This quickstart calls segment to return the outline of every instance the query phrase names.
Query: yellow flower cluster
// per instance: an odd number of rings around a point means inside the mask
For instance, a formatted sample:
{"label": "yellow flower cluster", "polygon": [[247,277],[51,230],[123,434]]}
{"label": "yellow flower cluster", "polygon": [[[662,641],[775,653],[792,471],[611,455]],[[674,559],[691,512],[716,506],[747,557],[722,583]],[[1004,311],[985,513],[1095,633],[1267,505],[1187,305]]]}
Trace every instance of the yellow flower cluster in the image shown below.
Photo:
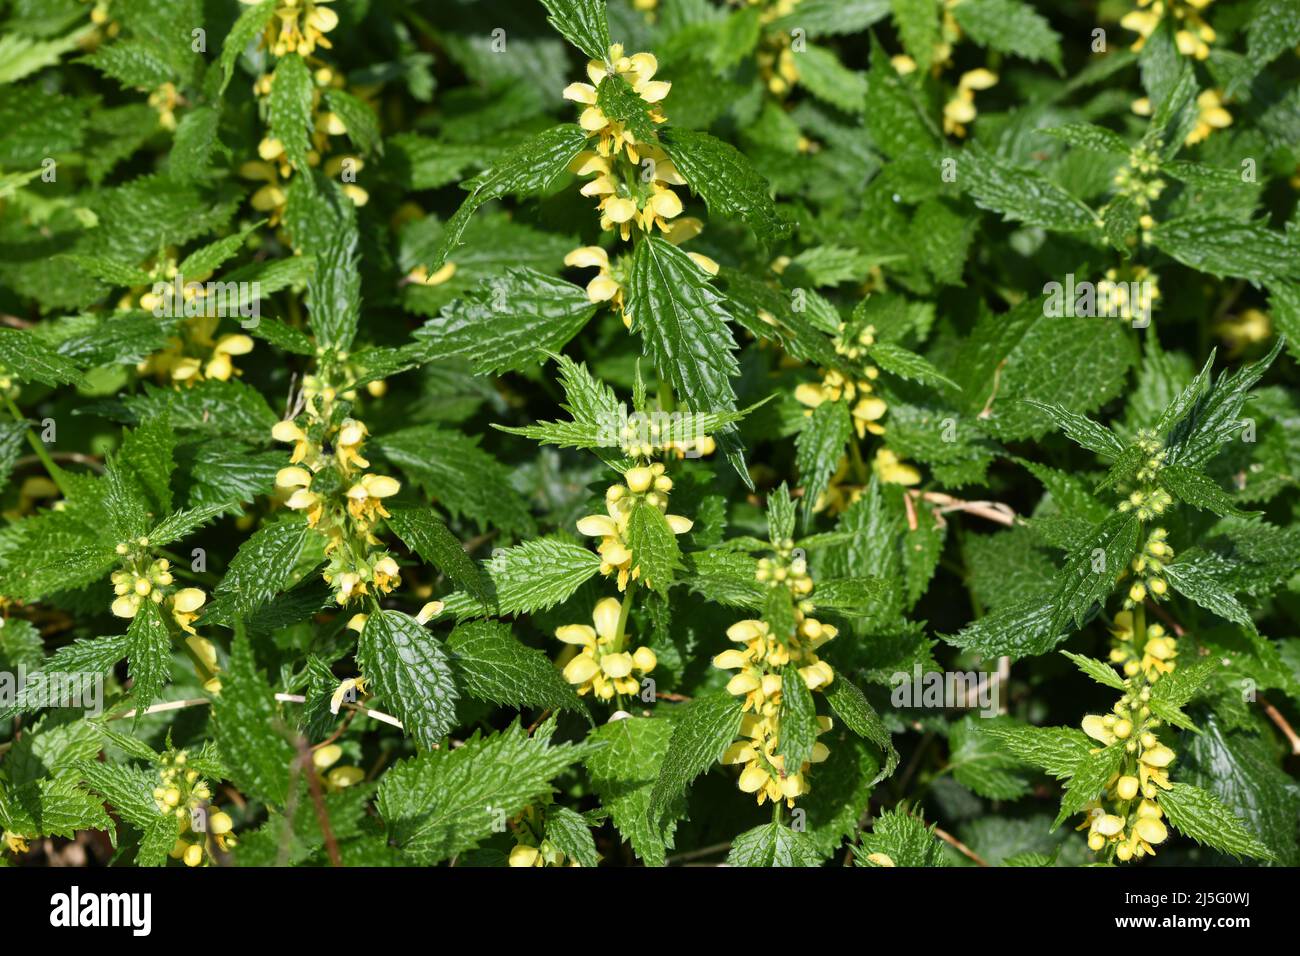
{"label": "yellow flower cluster", "polygon": [[1168,594],[1168,584],[1162,573],[1175,552],[1167,542],[1167,529],[1157,527],[1151,531],[1141,553],[1134,557],[1130,566],[1135,578],[1126,596],[1125,607],[1132,607],[1142,603],[1149,597],[1156,602]]}
{"label": "yellow flower cluster", "polygon": [[[785,800],[792,808],[795,798],[810,791],[806,776],[811,763],[824,761],[828,753],[826,746],[817,742],[809,761],[793,772],[784,765],[784,756],[776,752],[780,743],[780,716],[783,675],[779,671],[792,662],[810,691],[831,684],[834,675],[830,666],[816,657],[814,650],[835,635],[835,628],[805,617],[796,636],[785,642],[778,640],[763,620],[741,620],[727,630],[728,639],[743,645],[741,649],[726,650],[714,657],[714,667],[738,671],[727,684],[728,692],[743,697],[745,714],[740,729],[741,739],[731,744],[721,757],[724,764],[740,764],[743,768],[737,785],[742,791],[757,794],[758,803]],[[819,734],[832,729],[830,718],[818,717]]]}
{"label": "yellow flower cluster", "polygon": [[383,501],[400,491],[400,482],[390,476],[368,472],[369,461],[361,455],[368,432],[363,422],[347,416],[335,422],[333,389],[316,384],[305,396],[305,424],[290,419],[276,423],[271,432],[276,440],[293,444],[289,466],[277,472],[276,486],[290,493],[285,506],[306,513],[308,525],[327,536],[326,553],[331,559],[322,575],[335,589],[335,600],[342,606],[367,593],[386,594],[401,584],[399,566],[388,552],[377,548],[381,543],[372,531],[377,521],[389,516]]}
{"label": "yellow flower cluster", "polygon": [[160,813],[174,815],[178,822],[179,834],[169,855],[174,859],[181,860],[189,867],[200,866],[213,855],[213,844],[224,852],[237,845],[230,816],[223,811],[209,812],[208,804],[212,795],[209,785],[195,769],[187,769],[188,753],[184,750],[163,755],[158,784],[151,793]]}
{"label": "yellow flower cluster", "polygon": [[556,639],[580,649],[563,668],[563,676],[571,684],[576,686],[578,695],[591,694],[607,702],[617,694],[635,694],[639,688],[639,680],[632,674],[647,675],[658,665],[656,655],[649,647],[641,646],[629,653],[621,602],[614,598],[604,598],[597,603],[593,611],[593,626],[578,624],[561,626],[555,630]]}
{"label": "yellow flower cluster", "polygon": [[1162,514],[1173,502],[1172,498],[1164,489],[1157,488],[1147,490],[1139,489],[1130,493],[1126,499],[1119,504],[1118,510],[1122,512],[1135,511],[1140,520],[1147,521]]}
{"label": "yellow flower cluster", "polygon": [[[332,45],[324,35],[337,27],[338,15],[323,4],[331,0],[282,0],[262,39],[263,44],[275,58],[296,53],[304,58],[313,72],[312,106],[313,128],[307,162],[314,167],[321,165],[326,176],[337,177],[345,170],[351,171],[342,188],[356,206],[366,205],[369,193],[353,180],[365,165],[360,157],[345,153],[325,159],[331,148],[330,138],[347,134],[346,124],[336,113],[320,108],[323,95],[327,89],[343,89],[346,85],[343,75],[313,55],[317,47],[329,49]],[[282,219],[287,200],[285,188],[294,171],[281,141],[268,135],[258,145],[259,160],[246,162],[240,168],[241,177],[264,182],[251,199],[252,208],[267,214],[273,227]],[[274,74],[268,72],[259,77],[254,86],[255,95],[264,100],[270,95]],[[245,3],[255,3],[261,0],[240,0]]]}
{"label": "yellow flower cluster", "polygon": [[[607,515],[588,515],[577,522],[579,533],[602,539],[597,549],[602,559],[601,573],[607,576],[616,573],[619,591],[625,591],[629,581],[640,578],[640,567],[634,564],[635,559],[627,540],[628,525],[632,514],[642,502],[666,512],[669,493],[673,485],[662,463],[632,467],[624,475],[625,484],[617,483],[608,488],[605,497]],[[674,534],[683,534],[691,530],[694,522],[680,515],[665,514],[666,521]]]}
{"label": "yellow flower cluster", "polygon": [[1167,839],[1168,831],[1162,820],[1163,812],[1158,802],[1161,791],[1171,789],[1167,769],[1176,757],[1175,751],[1159,741],[1154,732],[1162,723],[1151,715],[1147,702],[1150,696],[1149,687],[1144,685],[1140,691],[1132,692],[1114,706],[1114,714],[1086,716],[1081,724],[1085,733],[1105,746],[1124,741],[1125,766],[1106,783],[1105,800],[1092,801],[1085,809],[1087,818],[1079,829],[1088,829],[1088,845],[1095,853],[1111,846],[1117,859],[1123,862],[1154,855],[1154,847]]}
{"label": "yellow flower cluster", "polygon": [[974,98],[975,92],[989,89],[998,83],[998,76],[985,68],[979,68],[964,73],[959,79],[955,93],[945,104],[943,113],[945,133],[959,137],[965,137],[968,123],[973,122],[977,114]]}
{"label": "yellow flower cluster", "polygon": [[587,73],[590,83],[572,83],[562,92],[565,98],[586,106],[579,119],[580,126],[589,133],[598,137],[597,156],[615,158],[623,150],[633,166],[640,163],[637,140],[624,124],[607,116],[597,104],[600,84],[611,75],[623,79],[641,99],[651,107],[647,115],[653,123],[664,123],[666,118],[657,105],[666,98],[671,88],[670,83],[653,79],[658,67],[657,59],[650,52],[626,56],[622,44],[614,44],[609,49],[605,60],[594,59],[588,62]]}
{"label": "yellow flower cluster", "polygon": [[[1197,98],[1197,120],[1193,128],[1185,137],[1184,145],[1191,146],[1203,141],[1217,129],[1224,129],[1233,124],[1233,117],[1224,104],[1223,94],[1220,90],[1210,89],[1200,93]],[[1149,98],[1143,97],[1134,101],[1131,106],[1132,111],[1139,116],[1148,117],[1152,115],[1153,109]]]}
{"label": "yellow flower cluster", "polygon": [[868,366],[865,378],[855,380],[834,369],[823,371],[821,383],[805,383],[795,387],[795,399],[807,408],[805,416],[811,416],[813,410],[825,402],[844,402],[849,404],[856,433],[861,440],[869,432],[875,435],[883,435],[885,430],[880,422],[887,410],[887,403],[873,392],[872,380],[878,376],[878,370]]}
{"label": "yellow flower cluster", "polygon": [[[784,97],[799,83],[800,75],[792,47],[793,41],[789,30],[764,30],[760,44],[755,55],[760,77],[769,93],[778,98]],[[759,17],[761,25],[765,26],[794,12],[800,0],[748,0],[749,6],[763,6]]]}
{"label": "yellow flower cluster", "polygon": [[[816,650],[837,635],[837,629],[810,616],[816,608],[811,599],[814,586],[804,557],[794,555],[792,540],[781,541],[775,559],[760,559],[755,578],[770,587],[788,587],[795,602],[795,632],[785,641],[777,637],[763,620],[742,620],[728,628],[727,637],[743,647],[720,652],[713,660],[714,667],[738,671],[727,683],[727,691],[744,699],[740,738],[724,751],[722,763],[743,765],[738,785],[742,791],[757,794],[758,803],[784,801],[792,808],[797,797],[810,791],[807,776],[811,764],[825,761],[829,750],[820,742],[815,745],[809,760],[793,771],[785,766],[784,756],[779,753],[782,670],[793,664],[810,692],[827,687],[834,681],[834,670],[816,655]],[[833,727],[829,717],[817,717],[819,735]]]}
{"label": "yellow flower cluster", "polygon": [[1136,52],[1141,50],[1150,36],[1154,33],[1167,13],[1178,22],[1175,37],[1176,46],[1182,54],[1201,60],[1207,59],[1210,51],[1209,46],[1216,41],[1216,32],[1203,20],[1202,13],[1214,0],[1137,0],[1137,7],[1125,15],[1119,23],[1124,28],[1140,35],[1130,48]]}
{"label": "yellow flower cluster", "polygon": [[[1106,270],[1104,279],[1097,283],[1097,296],[1112,304],[1119,317],[1131,322],[1137,317],[1151,315],[1160,293],[1157,276],[1145,265],[1127,265]],[[1148,228],[1155,223],[1147,216],[1143,216],[1147,221],[1142,228]],[[1129,295],[1132,288],[1137,288],[1136,298]]]}
{"label": "yellow flower cluster", "polygon": [[693,452],[697,457],[711,455],[716,449],[716,442],[711,436],[673,437],[671,422],[667,430],[653,417],[632,416],[627,420],[620,433],[620,446],[626,456],[632,458],[649,458],[669,451],[680,459]]}
{"label": "yellow flower cluster", "polygon": [[1110,660],[1121,667],[1126,677],[1135,677],[1142,673],[1148,681],[1153,681],[1162,675],[1170,673],[1175,669],[1178,651],[1176,639],[1166,631],[1162,625],[1154,624],[1147,626],[1141,648],[1137,648],[1132,611],[1125,610],[1116,614],[1114,620],[1115,627],[1111,632],[1116,642],[1110,653]]}
{"label": "yellow flower cluster", "polygon": [[1270,314],[1259,309],[1249,308],[1235,315],[1227,317],[1214,325],[1213,331],[1225,340],[1229,347],[1231,354],[1237,355],[1249,347],[1269,340],[1273,334],[1273,324]]}
{"label": "yellow flower cluster", "polygon": [[[327,4],[333,0],[280,0],[271,23],[267,26],[264,38],[266,46],[276,58],[292,53],[297,53],[304,57],[311,56],[318,46],[329,50],[333,46],[324,34],[331,32],[338,25],[339,17]],[[246,5],[257,5],[263,0],[239,0]]]}

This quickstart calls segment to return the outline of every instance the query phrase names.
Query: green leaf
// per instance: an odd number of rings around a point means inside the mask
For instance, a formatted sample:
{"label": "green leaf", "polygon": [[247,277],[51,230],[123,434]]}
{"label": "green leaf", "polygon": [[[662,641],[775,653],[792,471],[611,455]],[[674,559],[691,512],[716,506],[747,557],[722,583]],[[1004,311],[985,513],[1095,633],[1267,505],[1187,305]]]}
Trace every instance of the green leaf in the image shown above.
{"label": "green leaf", "polygon": [[938,7],[932,0],[890,0],[894,23],[906,52],[916,64],[918,73],[924,75],[929,72],[935,48],[941,38],[940,22]]}
{"label": "green leaf", "polygon": [[84,380],[74,365],[30,331],[0,327],[0,367],[9,375],[22,381],[35,382],[50,386],[65,384],[82,384]]}
{"label": "green leaf", "polygon": [[997,721],[984,728],[983,732],[1000,740],[1013,755],[1024,762],[1041,768],[1056,779],[1065,779],[1073,775],[1080,764],[1088,758],[1093,745],[1081,730],[1065,727],[1037,727],[1019,724],[1011,721]]}
{"label": "green leaf", "polygon": [[1007,656],[1016,659],[1040,655],[1048,652],[1066,638],[1065,627],[1054,625],[1055,604],[1039,596],[1007,604],[972,622],[955,635],[945,636],[947,642],[976,652],[985,657]]}
{"label": "green leaf", "polygon": [[621,75],[611,72],[602,79],[598,87],[597,106],[608,119],[626,128],[639,143],[655,143],[657,139],[656,125],[649,115],[652,105],[642,98]]}
{"label": "green leaf", "polygon": [[631,514],[628,525],[628,545],[632,553],[633,569],[640,571],[640,580],[649,588],[665,595],[673,580],[675,571],[682,567],[680,554],[675,535],[668,523],[664,514],[658,507],[642,501]]}
{"label": "green leaf", "polygon": [[925,118],[916,94],[894,70],[888,54],[872,37],[871,69],[869,69],[864,121],[874,144],[889,157],[896,157],[935,145],[935,134]]}
{"label": "green leaf", "polygon": [[950,752],[949,763],[956,781],[985,799],[1014,800],[1028,793],[1030,788],[1021,771],[1022,763],[1004,751],[998,738],[987,735],[984,731],[1003,718],[991,720],[967,716],[950,727],[948,738]]}
{"label": "green leaf", "polygon": [[871,781],[872,785],[889,776],[898,765],[899,755],[893,744],[888,730],[859,688],[846,679],[843,675],[837,674],[834,680],[824,691],[827,700],[837,716],[855,734],[877,745],[886,756],[886,763],[876,778]]}
{"label": "green leaf", "polygon": [[1021,57],[1033,61],[1046,61],[1061,71],[1060,35],[1050,26],[1048,20],[1022,0],[965,0],[952,8],[952,16],[975,43],[996,51]]}
{"label": "green leaf", "polygon": [[215,600],[204,615],[204,622],[232,623],[236,619],[248,617],[288,586],[311,531],[305,521],[296,516],[261,528],[241,544],[214,593]]}
{"label": "green leaf", "polygon": [[1097,226],[1097,215],[1083,203],[1037,171],[1014,165],[992,153],[969,147],[958,161],[957,179],[981,208],[1002,214],[1003,219],[1063,232],[1092,232]]}
{"label": "green leaf", "polygon": [[1119,575],[1138,550],[1139,523],[1135,511],[1114,513],[1095,527],[1087,543],[1073,553],[1058,578],[1058,588],[1052,600],[1051,629],[1058,632],[1072,625],[1080,626],[1095,605],[1102,603],[1111,592]]}
{"label": "green leaf", "polygon": [[458,625],[448,637],[447,644],[457,685],[469,696],[507,706],[571,710],[586,715],[586,709],[578,696],[543,652],[526,647],[513,637],[509,624],[492,621],[476,621]]}
{"label": "green leaf", "polygon": [[414,333],[422,360],[461,357],[470,360],[477,375],[521,370],[544,362],[548,353],[559,352],[588,322],[597,309],[580,286],[526,267],[511,269],[485,280],[471,293],[451,303]]}
{"label": "green leaf", "polygon": [[870,347],[868,353],[871,360],[883,370],[904,379],[920,383],[935,388],[947,386],[960,391],[960,386],[944,375],[923,357],[911,351],[887,342],[880,342]]}
{"label": "green leaf", "polygon": [[1262,222],[1236,222],[1210,215],[1190,215],[1157,224],[1150,234],[1151,240],[1158,249],[1187,266],[1220,278],[1233,277],[1243,278],[1257,284],[1282,280],[1300,278],[1300,246],[1293,237],[1270,229]]}
{"label": "green leaf", "polygon": [[1087,123],[1075,123],[1038,130],[1040,133],[1054,137],[1074,146],[1096,152],[1127,157],[1133,148],[1120,135],[1106,128]]}
{"label": "green leaf", "polygon": [[734,351],[737,347],[728,324],[731,317],[720,294],[710,285],[707,274],[681,250],[659,237],[647,237],[636,246],[627,292],[626,311],[632,322],[632,331],[640,333],[660,377],[672,383],[678,402],[693,411],[734,410],[737,404],[730,379],[739,373]]}
{"label": "green leaf", "polygon": [[1255,632],[1255,625],[1248,611],[1221,581],[1222,562],[1203,552],[1189,551],[1180,556],[1173,564],[1166,565],[1164,573],[1173,589],[1202,607],[1245,628],[1249,632]]}
{"label": "green leaf", "polygon": [[[908,813],[907,808],[901,804],[873,819],[871,833],[863,833],[859,843],[853,850],[857,866],[867,867],[892,865],[896,867],[942,867],[948,865],[944,857],[943,845],[933,832],[933,827],[927,827],[921,818]],[[883,854],[889,862],[878,862],[869,858],[876,854]]]}
{"label": "green leaf", "polygon": [[517,722],[505,730],[483,738],[478,731],[459,748],[425,752],[399,762],[383,775],[378,792],[377,805],[392,841],[403,850],[409,860],[419,865],[431,865],[473,848],[499,830],[499,825],[552,792],[551,781],[587,753],[584,747],[566,743],[552,747],[542,735],[530,737]]}
{"label": "green leaf", "polygon": [[273,20],[279,0],[264,0],[255,6],[243,6],[238,19],[223,42],[219,65],[221,79],[218,94],[224,93],[232,77],[235,63],[245,50]]}
{"label": "green leaf", "polygon": [[800,84],[816,97],[850,114],[861,114],[866,108],[867,81],[863,75],[844,66],[836,54],[829,48],[807,43],[802,51],[794,54]]}
{"label": "green leaf", "polygon": [[567,168],[569,164],[587,144],[587,133],[577,125],[565,124],[544,132],[513,148],[492,169],[467,182],[470,194],[445,226],[430,263],[430,272],[440,268],[459,243],[467,225],[474,212],[487,201],[510,194],[525,195],[545,191]]}
{"label": "green leaf", "polygon": [[1293,0],[1262,0],[1254,9],[1247,25],[1247,37],[1250,63],[1258,70],[1288,50],[1300,45],[1300,5]]}
{"label": "green leaf", "polygon": [[212,704],[212,721],[215,738],[232,780],[245,794],[278,806],[283,806],[289,791],[290,766],[297,754],[287,735],[291,725],[279,714],[273,691],[257,667],[248,638],[239,627],[232,643],[229,665],[222,675],[222,690]]}
{"label": "green leaf", "polygon": [[290,164],[299,172],[307,170],[308,153],[311,147],[310,135],[313,130],[313,98],[315,88],[311,73],[303,59],[296,53],[289,53],[278,60],[275,67],[269,98],[269,123],[272,136],[280,141]]}
{"label": "green leaf", "polygon": [[782,693],[780,711],[780,735],[777,752],[784,757],[784,765],[789,773],[797,773],[810,758],[818,735],[818,725],[814,700],[796,664],[790,663],[782,668]]}
{"label": "green leaf", "polygon": [[383,152],[378,119],[373,108],[358,97],[341,89],[327,89],[325,93],[325,101],[330,110],[343,124],[350,140],[362,154],[379,153]]}
{"label": "green leaf", "polygon": [[1171,789],[1160,793],[1159,803],[1169,823],[1184,836],[1238,858],[1245,856],[1267,861],[1275,859],[1273,853],[1245,829],[1230,809],[1211,793],[1186,783],[1176,782]]}
{"label": "green leaf", "polygon": [[362,672],[375,689],[375,693],[392,708],[418,746],[429,750],[437,747],[456,721],[455,706],[458,694],[449,657],[441,642],[411,617],[399,611],[375,609],[367,618],[358,644],[357,657]]}
{"label": "green leaf", "polygon": [[716,763],[738,734],[742,718],[742,699],[724,691],[698,698],[686,705],[683,713],[675,720],[671,738],[650,798],[649,815],[651,822],[662,825],[670,809],[686,792],[692,782]]}
{"label": "green leaf", "polygon": [[312,248],[316,259],[315,268],[307,287],[309,323],[317,344],[323,348],[345,350],[350,347],[357,331],[361,308],[357,218],[349,200],[343,198],[341,205],[335,195],[337,215],[332,216],[328,233]]}
{"label": "green leaf", "polygon": [[611,43],[607,21],[605,0],[541,0],[549,13],[548,20],[562,36],[587,56],[597,60],[605,60]]}
{"label": "green leaf", "polygon": [[[1236,438],[1243,425],[1239,416],[1251,390],[1255,386],[1281,350],[1283,343],[1279,338],[1264,358],[1244,366],[1232,373],[1223,373],[1208,392],[1196,398],[1196,382],[1177,403],[1181,409],[1194,399],[1186,416],[1181,418],[1169,437],[1167,463],[1196,467],[1206,464],[1218,451],[1221,445]],[[1168,412],[1162,418],[1162,423],[1174,413]]]}
{"label": "green leaf", "polygon": [[1060,651],[1068,658],[1085,674],[1101,684],[1122,691],[1126,690],[1125,680],[1109,665],[1101,661],[1068,651]]}
{"label": "green leaf", "polygon": [[567,807],[559,805],[550,805],[545,812],[545,838],[558,850],[571,860],[584,867],[594,867],[599,865],[599,856],[591,829],[582,815]]}
{"label": "green leaf", "polygon": [[1161,469],[1159,475],[1160,483],[1179,500],[1202,510],[1208,510],[1220,516],[1244,516],[1248,514],[1236,506],[1231,496],[1212,479],[1200,471],[1177,464],[1170,464]]}
{"label": "green leaf", "polygon": [[809,521],[819,499],[829,486],[831,480],[845,454],[845,448],[853,433],[853,426],[847,403],[827,400],[815,408],[811,416],[806,418],[796,441],[796,464],[804,489],[802,508],[805,522]]}
{"label": "green leaf", "polygon": [[740,220],[751,228],[761,243],[768,247],[789,233],[791,226],[780,217],[770,195],[771,187],[742,153],[729,144],[706,133],[673,128],[662,135],[663,148],[692,190],[704,200],[711,215]]}
{"label": "green leaf", "polygon": [[1056,828],[1070,816],[1084,810],[1088,803],[1096,799],[1108,782],[1119,770],[1125,760],[1125,750],[1123,744],[1113,744],[1094,754],[1090,753],[1080,761],[1070,779],[1062,798],[1061,808],[1052,828]]}
{"label": "green leaf", "polygon": [[155,700],[171,677],[172,663],[172,642],[169,629],[160,606],[151,600],[144,600],[130,624],[127,635],[128,644],[129,674],[132,680],[132,695],[138,714]]}
{"label": "green leaf", "polygon": [[[630,842],[635,854],[648,866],[665,866],[666,849],[671,846],[673,824],[662,828],[651,823],[650,810],[652,794],[670,745],[672,723],[663,719],[628,717],[607,723],[587,738],[604,746],[590,754],[585,761],[591,785],[622,837]],[[674,810],[666,814],[672,819],[681,814]]]}
{"label": "green leaf", "polygon": [[760,826],[741,834],[734,839],[727,860],[728,866],[753,867],[814,867],[820,865],[821,860],[815,846],[807,835],[774,821]]}
{"label": "green leaf", "polygon": [[[62,37],[46,40],[25,36],[18,33],[12,33],[0,38],[0,85],[14,82],[59,62],[60,56],[79,46],[89,31],[89,27],[81,27]],[[100,52],[124,46],[122,41],[101,47]]]}
{"label": "green leaf", "polygon": [[1124,450],[1124,446],[1118,437],[1110,429],[1091,420],[1085,416],[1071,411],[1056,403],[1024,399],[1022,401],[1046,414],[1064,433],[1078,444],[1108,459],[1117,458]]}
{"label": "green leaf", "polygon": [[404,429],[375,438],[366,446],[376,450],[400,469],[455,519],[465,514],[484,526],[489,525],[507,533],[533,533],[534,525],[526,503],[511,484],[511,471],[479,446],[480,438],[432,425]]}
{"label": "green leaf", "polygon": [[601,558],[580,545],[552,538],[538,538],[511,548],[498,550],[483,566],[494,601],[490,604],[480,602],[463,592],[456,592],[445,600],[445,613],[466,617],[528,613],[548,609],[568,599],[587,580],[600,570]]}
{"label": "green leaf", "polygon": [[412,551],[444,573],[455,584],[466,591],[482,604],[492,604],[492,596],[480,570],[466,553],[463,546],[431,508],[402,508],[394,507],[386,523]]}

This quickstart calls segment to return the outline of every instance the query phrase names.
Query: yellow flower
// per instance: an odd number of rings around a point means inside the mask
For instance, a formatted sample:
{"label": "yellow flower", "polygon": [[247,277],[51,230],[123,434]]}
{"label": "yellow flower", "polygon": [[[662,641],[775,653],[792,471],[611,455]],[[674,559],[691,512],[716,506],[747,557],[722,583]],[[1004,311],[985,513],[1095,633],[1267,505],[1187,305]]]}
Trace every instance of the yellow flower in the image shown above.
{"label": "yellow flower", "polygon": [[921,477],[920,472],[912,465],[902,462],[892,450],[883,447],[878,449],[872,463],[873,470],[882,482],[899,484],[906,486],[919,484]]}
{"label": "yellow flower", "polygon": [[955,94],[945,105],[943,113],[945,133],[961,137],[966,136],[966,125],[972,122],[977,114],[974,102],[974,92],[989,89],[998,82],[998,77],[987,69],[979,68],[965,73],[960,77]]}
{"label": "yellow flower", "polygon": [[29,848],[26,837],[8,830],[4,830],[3,834],[0,838],[8,849],[15,854],[23,854],[28,852]]}
{"label": "yellow flower", "polygon": [[178,626],[187,634],[194,635],[196,632],[192,626],[192,622],[198,618],[198,609],[206,602],[206,594],[200,589],[191,587],[179,590],[172,595],[172,615]]}
{"label": "yellow flower", "polygon": [[382,504],[382,499],[395,495],[400,489],[400,482],[389,476],[367,473],[346,491],[348,512],[357,520],[372,521],[379,517],[386,517],[390,516]]}
{"label": "yellow flower", "polygon": [[576,686],[578,695],[590,693],[603,700],[609,700],[616,694],[635,694],[640,685],[633,672],[645,675],[653,671],[658,662],[651,648],[641,646],[631,653],[626,651],[627,637],[618,633],[622,606],[616,598],[605,598],[597,603],[593,611],[593,625],[566,625],[556,629],[555,636],[564,643],[577,646],[581,650],[564,666],[563,675],[568,682]]}
{"label": "yellow flower", "polygon": [[[630,484],[616,484],[609,487],[606,494],[606,515],[587,515],[577,522],[577,529],[581,534],[602,538],[597,550],[602,559],[601,573],[607,576],[616,574],[620,592],[626,589],[628,581],[640,579],[640,566],[634,566],[634,556],[626,540],[628,524],[632,513],[642,500],[666,513],[668,492],[671,488],[671,480],[664,474],[665,468],[661,462],[653,465],[630,469],[625,477]],[[691,530],[694,522],[680,515],[665,514],[665,520],[674,534],[683,534]]]}
{"label": "yellow flower", "polygon": [[455,263],[448,261],[431,275],[425,266],[416,266],[407,276],[407,280],[412,283],[433,287],[449,281],[455,274],[457,267]]}
{"label": "yellow flower", "polygon": [[276,440],[282,442],[292,442],[294,446],[291,458],[291,463],[296,464],[306,460],[312,451],[312,446],[305,432],[294,422],[290,420],[284,420],[276,423],[272,430],[272,437]]}
{"label": "yellow flower", "polygon": [[1211,89],[1203,92],[1197,97],[1198,116],[1196,124],[1185,140],[1185,145],[1193,145],[1207,139],[1215,129],[1224,129],[1232,124],[1233,118],[1223,105],[1222,95],[1219,91]]}

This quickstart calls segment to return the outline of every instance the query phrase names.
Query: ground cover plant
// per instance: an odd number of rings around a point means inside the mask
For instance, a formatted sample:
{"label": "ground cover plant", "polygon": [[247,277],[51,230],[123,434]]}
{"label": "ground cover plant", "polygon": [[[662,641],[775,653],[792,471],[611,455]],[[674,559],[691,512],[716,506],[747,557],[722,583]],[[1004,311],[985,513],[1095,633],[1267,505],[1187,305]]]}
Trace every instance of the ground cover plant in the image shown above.
{"label": "ground cover plant", "polygon": [[1300,1],[1288,0],[462,0],[0,0],[0,479],[0,865],[164,866],[1113,866],[1300,865],[1300,206]]}

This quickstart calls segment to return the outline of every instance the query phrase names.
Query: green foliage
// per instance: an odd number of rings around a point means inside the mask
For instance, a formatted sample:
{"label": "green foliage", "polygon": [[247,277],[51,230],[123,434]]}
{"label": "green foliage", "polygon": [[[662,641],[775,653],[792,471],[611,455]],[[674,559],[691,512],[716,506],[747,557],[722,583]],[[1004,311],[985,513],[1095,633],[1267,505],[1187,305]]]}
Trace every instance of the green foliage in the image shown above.
{"label": "green foliage", "polygon": [[[1295,188],[1300,16],[1296,2],[1051,4],[1037,0],[499,0],[491,4],[14,0],[0,14],[0,864],[54,864],[70,841],[95,865],[185,866],[941,866],[1300,865],[1293,727],[1300,727],[1300,378],[1300,209]],[[80,680],[66,701],[8,692],[19,672]],[[196,834],[186,809],[229,816],[229,831]]]}

